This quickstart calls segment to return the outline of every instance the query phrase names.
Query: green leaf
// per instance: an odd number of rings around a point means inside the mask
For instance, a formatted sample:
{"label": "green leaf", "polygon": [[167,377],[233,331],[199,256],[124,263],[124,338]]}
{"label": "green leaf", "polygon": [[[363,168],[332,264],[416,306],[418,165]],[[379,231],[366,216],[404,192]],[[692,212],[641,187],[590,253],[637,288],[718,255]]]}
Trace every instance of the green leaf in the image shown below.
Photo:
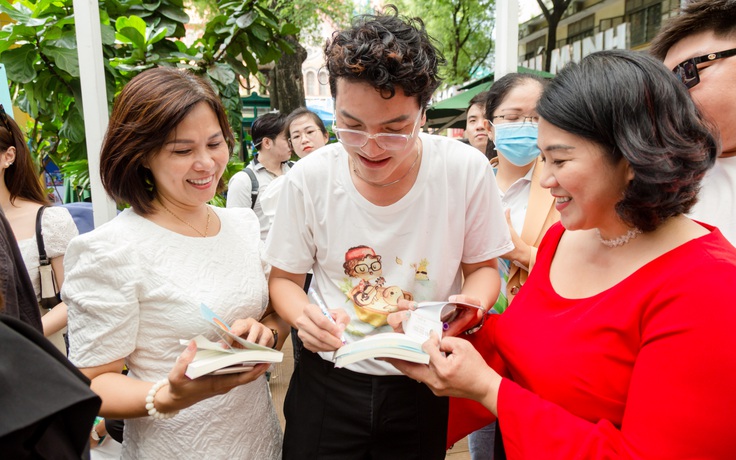
{"label": "green leaf", "polygon": [[243,53],[242,56],[248,68],[252,74],[257,74],[258,72],[258,64],[256,60],[252,54],[250,53]]}
{"label": "green leaf", "polygon": [[78,110],[70,110],[58,134],[72,142],[77,143],[84,142],[85,138],[84,122]]}
{"label": "green leaf", "polygon": [[126,28],[132,28],[138,31],[141,37],[145,37],[146,33],[147,25],[145,21],[139,16],[132,15],[129,17],[122,17],[117,19],[116,24],[116,30],[119,32]]}
{"label": "green leaf", "polygon": [[[76,50],[77,46],[76,33],[72,30],[66,30],[61,33],[58,39],[54,40],[53,45],[59,47]],[[48,40],[50,40],[50,36],[44,37]]]}
{"label": "green leaf", "polygon": [[113,45],[115,41],[115,31],[111,25],[105,24],[101,24],[101,40],[103,45]]}
{"label": "green leaf", "polygon": [[293,45],[287,41],[283,39],[278,39],[277,42],[279,45],[282,51],[288,54],[292,54],[296,52],[296,51]]}
{"label": "green leaf", "polygon": [[249,69],[243,65],[242,61],[239,60],[234,57],[230,56],[225,56],[225,60],[235,72],[239,74],[244,77],[249,77],[250,73]]}
{"label": "green leaf", "polygon": [[254,22],[258,15],[255,11],[251,11],[237,18],[235,22],[237,26],[242,29],[249,27]]}
{"label": "green leaf", "polygon": [[159,41],[163,39],[167,36],[167,30],[168,29],[164,28],[154,32],[156,34],[149,38],[148,43],[151,44],[157,43]]}
{"label": "green leaf", "polygon": [[254,23],[250,29],[250,32],[256,37],[265,42],[268,42],[271,38],[271,33],[267,28],[260,24]]}
{"label": "green leaf", "polygon": [[5,65],[8,79],[15,82],[24,83],[28,83],[36,79],[37,73],[34,67],[34,63],[39,57],[37,50],[33,45],[27,44],[16,48],[10,49],[2,53],[0,57],[0,61]]}
{"label": "green leaf", "polygon": [[145,35],[141,34],[138,29],[131,27],[125,27],[118,30],[118,33],[116,35],[117,39],[125,43],[132,43],[136,49],[145,51],[147,47],[145,39]]}
{"label": "green leaf", "polygon": [[149,11],[156,11],[157,7],[158,9],[162,1],[158,0],[160,1],[152,1],[142,2],[140,6],[145,9]]}
{"label": "green leaf", "polygon": [[280,33],[280,35],[285,36],[292,35],[296,35],[300,32],[300,28],[293,24],[289,23],[282,25],[282,27]]}
{"label": "green leaf", "polygon": [[222,83],[222,84],[227,85],[235,81],[236,76],[234,72],[226,65],[219,64],[214,66],[207,68],[207,75],[211,77],[212,79]]}
{"label": "green leaf", "polygon": [[78,53],[76,49],[70,49],[58,47],[46,46],[41,49],[45,54],[52,58],[58,67],[74,77],[79,77],[79,68]]}
{"label": "green leaf", "polygon": [[0,0],[0,11],[4,12],[12,19],[16,22],[21,24],[32,25],[30,23],[33,19],[31,15],[31,11],[26,7],[20,3],[16,3],[16,7],[5,0]]}
{"label": "green leaf", "polygon": [[180,23],[186,24],[190,22],[190,18],[183,10],[166,5],[156,11],[160,13],[166,17],[174,20]]}
{"label": "green leaf", "polygon": [[162,18],[158,25],[159,29],[167,29],[167,36],[173,36],[176,32],[177,26],[180,24],[175,21],[166,18]]}

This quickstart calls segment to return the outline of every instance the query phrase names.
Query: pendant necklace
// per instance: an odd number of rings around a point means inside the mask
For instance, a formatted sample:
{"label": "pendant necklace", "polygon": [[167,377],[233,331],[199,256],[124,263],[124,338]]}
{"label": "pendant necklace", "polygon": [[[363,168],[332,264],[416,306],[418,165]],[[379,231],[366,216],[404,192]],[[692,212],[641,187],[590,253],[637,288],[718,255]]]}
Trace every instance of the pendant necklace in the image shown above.
{"label": "pendant necklace", "polygon": [[603,245],[609,248],[619,247],[624,245],[634,238],[643,232],[638,228],[633,228],[628,230],[627,233],[619,237],[611,239],[606,239],[601,236],[600,230],[596,228],[595,230],[599,240]]}
{"label": "pendant necklace", "polygon": [[207,220],[204,232],[204,234],[188,222],[181,218],[173,212],[159,199],[159,203],[163,206],[164,210],[175,218],[189,227],[202,237],[206,239],[210,223],[211,217],[209,206],[207,206]]}
{"label": "pendant necklace", "polygon": [[395,184],[401,181],[407,177],[413,170],[419,161],[421,154],[421,149],[418,143],[417,155],[414,161],[406,173],[401,177],[391,182],[385,184],[381,184],[370,181],[362,177],[358,172],[355,166],[354,161],[350,157],[350,161],[352,168],[352,170],[356,176],[366,183],[372,186],[377,187],[387,187]]}

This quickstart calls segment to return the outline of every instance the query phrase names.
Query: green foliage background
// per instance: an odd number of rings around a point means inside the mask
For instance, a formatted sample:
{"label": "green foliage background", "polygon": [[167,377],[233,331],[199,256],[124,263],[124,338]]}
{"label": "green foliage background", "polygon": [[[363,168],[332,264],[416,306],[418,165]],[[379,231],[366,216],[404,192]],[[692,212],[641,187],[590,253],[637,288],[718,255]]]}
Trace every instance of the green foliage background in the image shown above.
{"label": "green foliage background", "polygon": [[[259,72],[259,66],[276,60],[284,53],[291,53],[294,49],[282,37],[298,34],[299,27],[280,19],[268,8],[256,0],[214,2],[217,11],[209,17],[204,33],[189,46],[184,42],[185,28],[190,19],[186,12],[183,0],[102,0],[99,4],[108,106],[112,105],[113,98],[129,80],[142,71],[155,66],[171,66],[189,69],[211,81],[225,104],[234,131],[239,138],[241,131],[241,105],[238,79]],[[83,185],[88,181],[87,162],[73,0],[21,0],[12,4],[5,0],[0,0],[0,10],[16,21],[0,30],[0,61],[5,65],[14,102],[33,119],[26,132],[32,150],[40,160],[48,156],[77,184]]]}
{"label": "green foliage background", "polygon": [[491,69],[493,42],[491,35],[494,26],[495,8],[495,0],[396,0],[395,3],[402,15],[418,17],[424,21],[427,31],[437,42],[447,61],[447,66],[443,70],[443,77],[447,86],[465,83],[470,80]]}

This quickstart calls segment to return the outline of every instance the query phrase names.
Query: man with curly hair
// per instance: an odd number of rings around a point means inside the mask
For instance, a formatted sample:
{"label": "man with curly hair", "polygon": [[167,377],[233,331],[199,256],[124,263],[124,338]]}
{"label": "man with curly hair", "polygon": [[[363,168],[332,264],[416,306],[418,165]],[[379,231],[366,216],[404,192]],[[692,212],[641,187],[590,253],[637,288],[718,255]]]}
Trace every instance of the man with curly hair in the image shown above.
{"label": "man with curly hair", "polygon": [[654,56],[662,60],[667,67],[673,70],[688,88],[694,100],[708,120],[718,128],[722,144],[722,152],[715,165],[703,179],[697,202],[690,213],[690,217],[718,227],[724,235],[732,244],[736,245],[736,121],[736,30],[736,0],[697,0],[689,3],[682,9],[681,14],[667,22],[653,41],[650,51]]}
{"label": "man with curly hair", "polygon": [[[448,400],[434,396],[426,386],[404,376],[384,361],[366,360],[335,369],[331,355],[344,341],[353,342],[373,334],[392,330],[383,320],[362,321],[358,311],[371,305],[356,305],[350,294],[362,279],[345,275],[343,266],[349,253],[359,247],[381,255],[381,262],[364,262],[355,270],[380,270],[387,286],[395,286],[404,293],[403,308],[417,301],[444,300],[457,293],[487,310],[497,298],[500,286],[495,258],[512,249],[492,171],[486,159],[471,147],[448,138],[421,133],[426,107],[440,81],[437,67],[445,62],[418,19],[401,18],[395,8],[381,14],[357,17],[349,29],[336,32],[325,46],[326,64],[335,105],[335,132],[340,142],[325,147],[298,162],[288,175],[266,246],[266,261],[272,265],[269,288],[272,304],[283,318],[297,328],[305,346],[291,380],[284,407],[285,418],[284,459],[441,459],[445,457]],[[448,334],[460,334],[482,323],[484,313],[465,313],[450,324]],[[302,290],[305,274],[311,269],[315,272],[309,297]],[[329,319],[320,311],[319,303],[331,309]],[[413,268],[422,263],[422,276]]]}

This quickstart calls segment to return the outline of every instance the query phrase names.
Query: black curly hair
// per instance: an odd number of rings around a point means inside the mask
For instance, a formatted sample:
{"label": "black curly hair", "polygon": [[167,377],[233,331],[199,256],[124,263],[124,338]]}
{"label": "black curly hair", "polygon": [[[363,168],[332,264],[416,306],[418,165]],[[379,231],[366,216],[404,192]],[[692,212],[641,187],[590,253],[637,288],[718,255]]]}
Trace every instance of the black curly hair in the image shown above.
{"label": "black curly hair", "polygon": [[420,107],[425,108],[435,90],[441,82],[438,73],[438,66],[445,64],[445,59],[433,43],[433,39],[427,34],[423,22],[418,18],[400,18],[396,7],[389,4],[383,14],[358,16],[353,20],[352,27],[346,30],[335,32],[324,48],[326,64],[332,96],[336,97],[337,88],[336,83],[338,78],[367,82],[377,90],[386,100],[391,98],[396,94],[396,90],[399,86],[406,96],[416,96]]}
{"label": "black curly hair", "polygon": [[546,88],[537,106],[538,113],[546,121],[562,130],[589,140],[601,147],[608,160],[615,166],[624,158],[631,166],[634,176],[615,208],[623,221],[646,232],[654,230],[670,217],[688,212],[696,201],[701,179],[714,162],[720,150],[719,141],[701,116],[684,85],[663,65],[648,54],[627,50],[614,50],[594,53],[586,57],[579,64],[569,63]]}

